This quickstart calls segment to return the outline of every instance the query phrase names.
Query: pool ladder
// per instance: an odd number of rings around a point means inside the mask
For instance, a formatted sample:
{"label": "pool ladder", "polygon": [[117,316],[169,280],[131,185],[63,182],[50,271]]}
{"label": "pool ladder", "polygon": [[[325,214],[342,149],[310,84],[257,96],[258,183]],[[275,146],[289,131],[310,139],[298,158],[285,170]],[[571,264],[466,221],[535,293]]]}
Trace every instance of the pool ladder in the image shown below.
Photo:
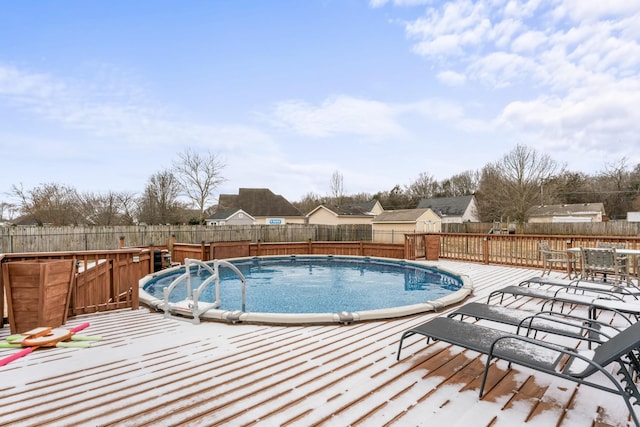
{"label": "pool ladder", "polygon": [[[213,260],[213,267],[209,264],[196,259],[186,258],[184,262],[185,268],[185,272],[177,277],[168,287],[163,288],[164,304],[164,313],[165,317],[178,316],[192,317],[194,325],[200,323],[200,316],[209,310],[220,307],[221,303],[220,296],[220,284],[219,267],[223,266],[231,269],[238,275],[242,282],[242,312],[245,311],[246,280],[244,276],[236,266],[228,261],[218,260]],[[185,300],[174,303],[169,302],[169,296],[176,286],[186,280],[187,291]],[[210,276],[194,289],[191,284],[191,273],[192,267],[197,267],[199,273],[203,269],[209,272]],[[199,301],[200,296],[206,287],[212,283],[215,285],[215,301],[212,303]]]}

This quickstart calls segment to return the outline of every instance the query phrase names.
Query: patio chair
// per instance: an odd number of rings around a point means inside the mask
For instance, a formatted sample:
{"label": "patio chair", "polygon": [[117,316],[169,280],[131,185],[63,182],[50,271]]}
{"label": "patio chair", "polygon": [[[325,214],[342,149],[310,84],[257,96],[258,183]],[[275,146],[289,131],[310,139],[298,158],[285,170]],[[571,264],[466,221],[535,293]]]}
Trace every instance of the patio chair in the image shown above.
{"label": "patio chair", "polygon": [[581,248],[582,264],[582,269],[581,278],[584,280],[597,280],[601,275],[603,281],[607,282],[607,277],[611,278],[614,282],[622,282],[626,276],[627,271],[626,264],[626,258],[622,258],[616,254],[616,248]]}
{"label": "patio chair", "polygon": [[628,249],[628,244],[625,242],[599,242],[599,240],[596,244],[596,248],[603,249],[609,249],[613,248],[616,249],[616,253],[618,257],[618,261],[622,268],[624,272],[629,273],[629,264],[628,262],[629,256],[618,253],[618,250],[623,249]]}
{"label": "patio chair", "polygon": [[555,250],[551,249],[547,241],[539,241],[539,248],[543,263],[543,269],[542,276],[550,274],[554,267],[558,266],[567,272],[566,277],[570,278],[577,272],[576,263],[577,260],[573,258],[570,254],[565,251]]}
{"label": "patio chair", "polygon": [[[574,315],[550,311],[542,311],[536,312],[493,305],[477,302],[472,302],[464,305],[446,316],[452,318],[459,317],[461,321],[468,317],[477,320],[483,320],[516,327],[516,333],[520,334],[524,330],[528,336],[532,331],[534,339],[539,332],[588,341],[590,347],[592,343],[602,343],[619,333],[623,328],[613,326],[609,323]],[[625,318],[629,325],[634,323]]]}
{"label": "patio chair", "polygon": [[[397,356],[399,360],[403,342],[408,337],[417,334],[427,337],[427,344],[432,340],[442,341],[487,355],[484,372],[478,396],[483,397],[490,366],[494,358],[500,359],[538,371],[619,395],[623,398],[635,425],[640,427],[640,422],[633,406],[640,403],[640,394],[633,380],[640,371],[640,364],[634,352],[640,345],[640,323],[635,323],[599,346],[594,350],[582,351],[487,327],[446,317],[438,317],[404,332],[401,336]],[[611,385],[589,379],[595,373],[601,373]],[[619,365],[614,374],[622,377],[618,380],[607,368],[613,364]]]}

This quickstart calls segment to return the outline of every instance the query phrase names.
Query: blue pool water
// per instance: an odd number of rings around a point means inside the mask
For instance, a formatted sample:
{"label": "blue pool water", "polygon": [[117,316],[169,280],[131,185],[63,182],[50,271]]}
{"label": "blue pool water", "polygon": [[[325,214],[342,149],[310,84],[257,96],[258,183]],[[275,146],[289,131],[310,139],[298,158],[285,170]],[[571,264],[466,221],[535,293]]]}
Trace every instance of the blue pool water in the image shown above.
{"label": "blue pool water", "polygon": [[[431,267],[399,261],[363,258],[339,257],[297,257],[284,257],[252,258],[232,261],[246,277],[246,312],[281,313],[324,313],[345,311],[349,312],[389,308],[433,301],[461,289],[462,282],[458,277]],[[241,281],[230,268],[220,267],[220,297],[222,305],[219,309],[232,311],[241,309]],[[146,292],[159,299],[163,299],[163,288],[168,286],[183,272],[184,268],[154,278],[143,287]],[[192,288],[196,287],[209,276],[209,271],[192,267]],[[186,283],[182,283],[171,293],[171,302],[178,302],[186,297]],[[200,300],[211,302],[215,301],[214,286],[210,285]]]}

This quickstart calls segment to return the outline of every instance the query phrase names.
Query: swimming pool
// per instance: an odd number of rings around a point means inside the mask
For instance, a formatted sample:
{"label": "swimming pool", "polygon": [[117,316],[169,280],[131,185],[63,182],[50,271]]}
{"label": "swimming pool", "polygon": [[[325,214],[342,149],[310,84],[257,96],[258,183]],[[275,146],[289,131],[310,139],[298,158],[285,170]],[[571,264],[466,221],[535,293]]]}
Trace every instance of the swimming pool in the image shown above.
{"label": "swimming pool", "polygon": [[[268,323],[294,323],[298,324],[335,322],[350,323],[355,321],[398,317],[437,309],[462,300],[472,292],[472,284],[468,277],[421,263],[379,258],[336,256],[306,256],[240,258],[228,260],[246,277],[246,303],[243,304],[242,282],[231,269],[220,268],[219,307],[208,310],[201,317],[205,319]],[[185,271],[182,266],[165,270],[146,277],[140,281],[140,297],[142,302],[158,309],[164,309],[163,290]],[[170,304],[186,297],[187,286],[180,283],[171,294]],[[199,284],[211,274],[199,268],[199,273],[192,268],[191,281]],[[211,302],[215,300],[214,286],[208,286],[199,300]]]}

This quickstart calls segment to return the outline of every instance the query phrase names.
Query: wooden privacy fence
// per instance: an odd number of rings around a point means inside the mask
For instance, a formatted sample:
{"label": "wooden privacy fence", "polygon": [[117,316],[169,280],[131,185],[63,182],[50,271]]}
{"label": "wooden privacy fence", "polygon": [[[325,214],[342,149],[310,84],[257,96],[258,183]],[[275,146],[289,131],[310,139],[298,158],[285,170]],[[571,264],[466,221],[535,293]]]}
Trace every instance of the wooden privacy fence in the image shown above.
{"label": "wooden privacy fence", "polygon": [[[622,237],[627,236],[631,237],[640,235],[640,222],[631,222],[624,220],[610,220],[603,222],[577,222],[555,223],[524,223],[520,224],[505,222],[507,223],[498,223],[504,228],[510,229],[517,234],[546,235],[564,236],[568,235],[595,236],[611,236]],[[491,223],[462,222],[464,223],[443,223],[441,232],[446,233],[470,233],[487,234],[497,224]]]}
{"label": "wooden privacy fence", "polygon": [[[21,253],[0,255],[0,263],[7,263],[23,261],[29,261],[42,262],[48,260],[72,259],[76,264],[76,273],[72,280],[69,315],[75,315],[124,308],[138,309],[139,303],[139,296],[138,283],[140,278],[153,271],[153,266],[150,250],[145,248],[130,248],[121,250],[36,253]],[[0,276],[0,296],[4,294],[4,289],[9,285]],[[0,298],[0,313],[4,313],[4,298]]]}
{"label": "wooden privacy fence", "polygon": [[185,243],[198,244],[203,241],[210,242],[243,241],[260,242],[295,242],[311,240],[318,241],[370,241],[372,237],[372,226],[367,224],[322,225],[286,224],[282,225],[216,226],[192,225],[80,226],[54,227],[50,226],[34,227],[0,227],[0,253],[19,253],[69,251],[110,250],[117,249],[123,238],[128,247],[165,246],[170,239]]}

